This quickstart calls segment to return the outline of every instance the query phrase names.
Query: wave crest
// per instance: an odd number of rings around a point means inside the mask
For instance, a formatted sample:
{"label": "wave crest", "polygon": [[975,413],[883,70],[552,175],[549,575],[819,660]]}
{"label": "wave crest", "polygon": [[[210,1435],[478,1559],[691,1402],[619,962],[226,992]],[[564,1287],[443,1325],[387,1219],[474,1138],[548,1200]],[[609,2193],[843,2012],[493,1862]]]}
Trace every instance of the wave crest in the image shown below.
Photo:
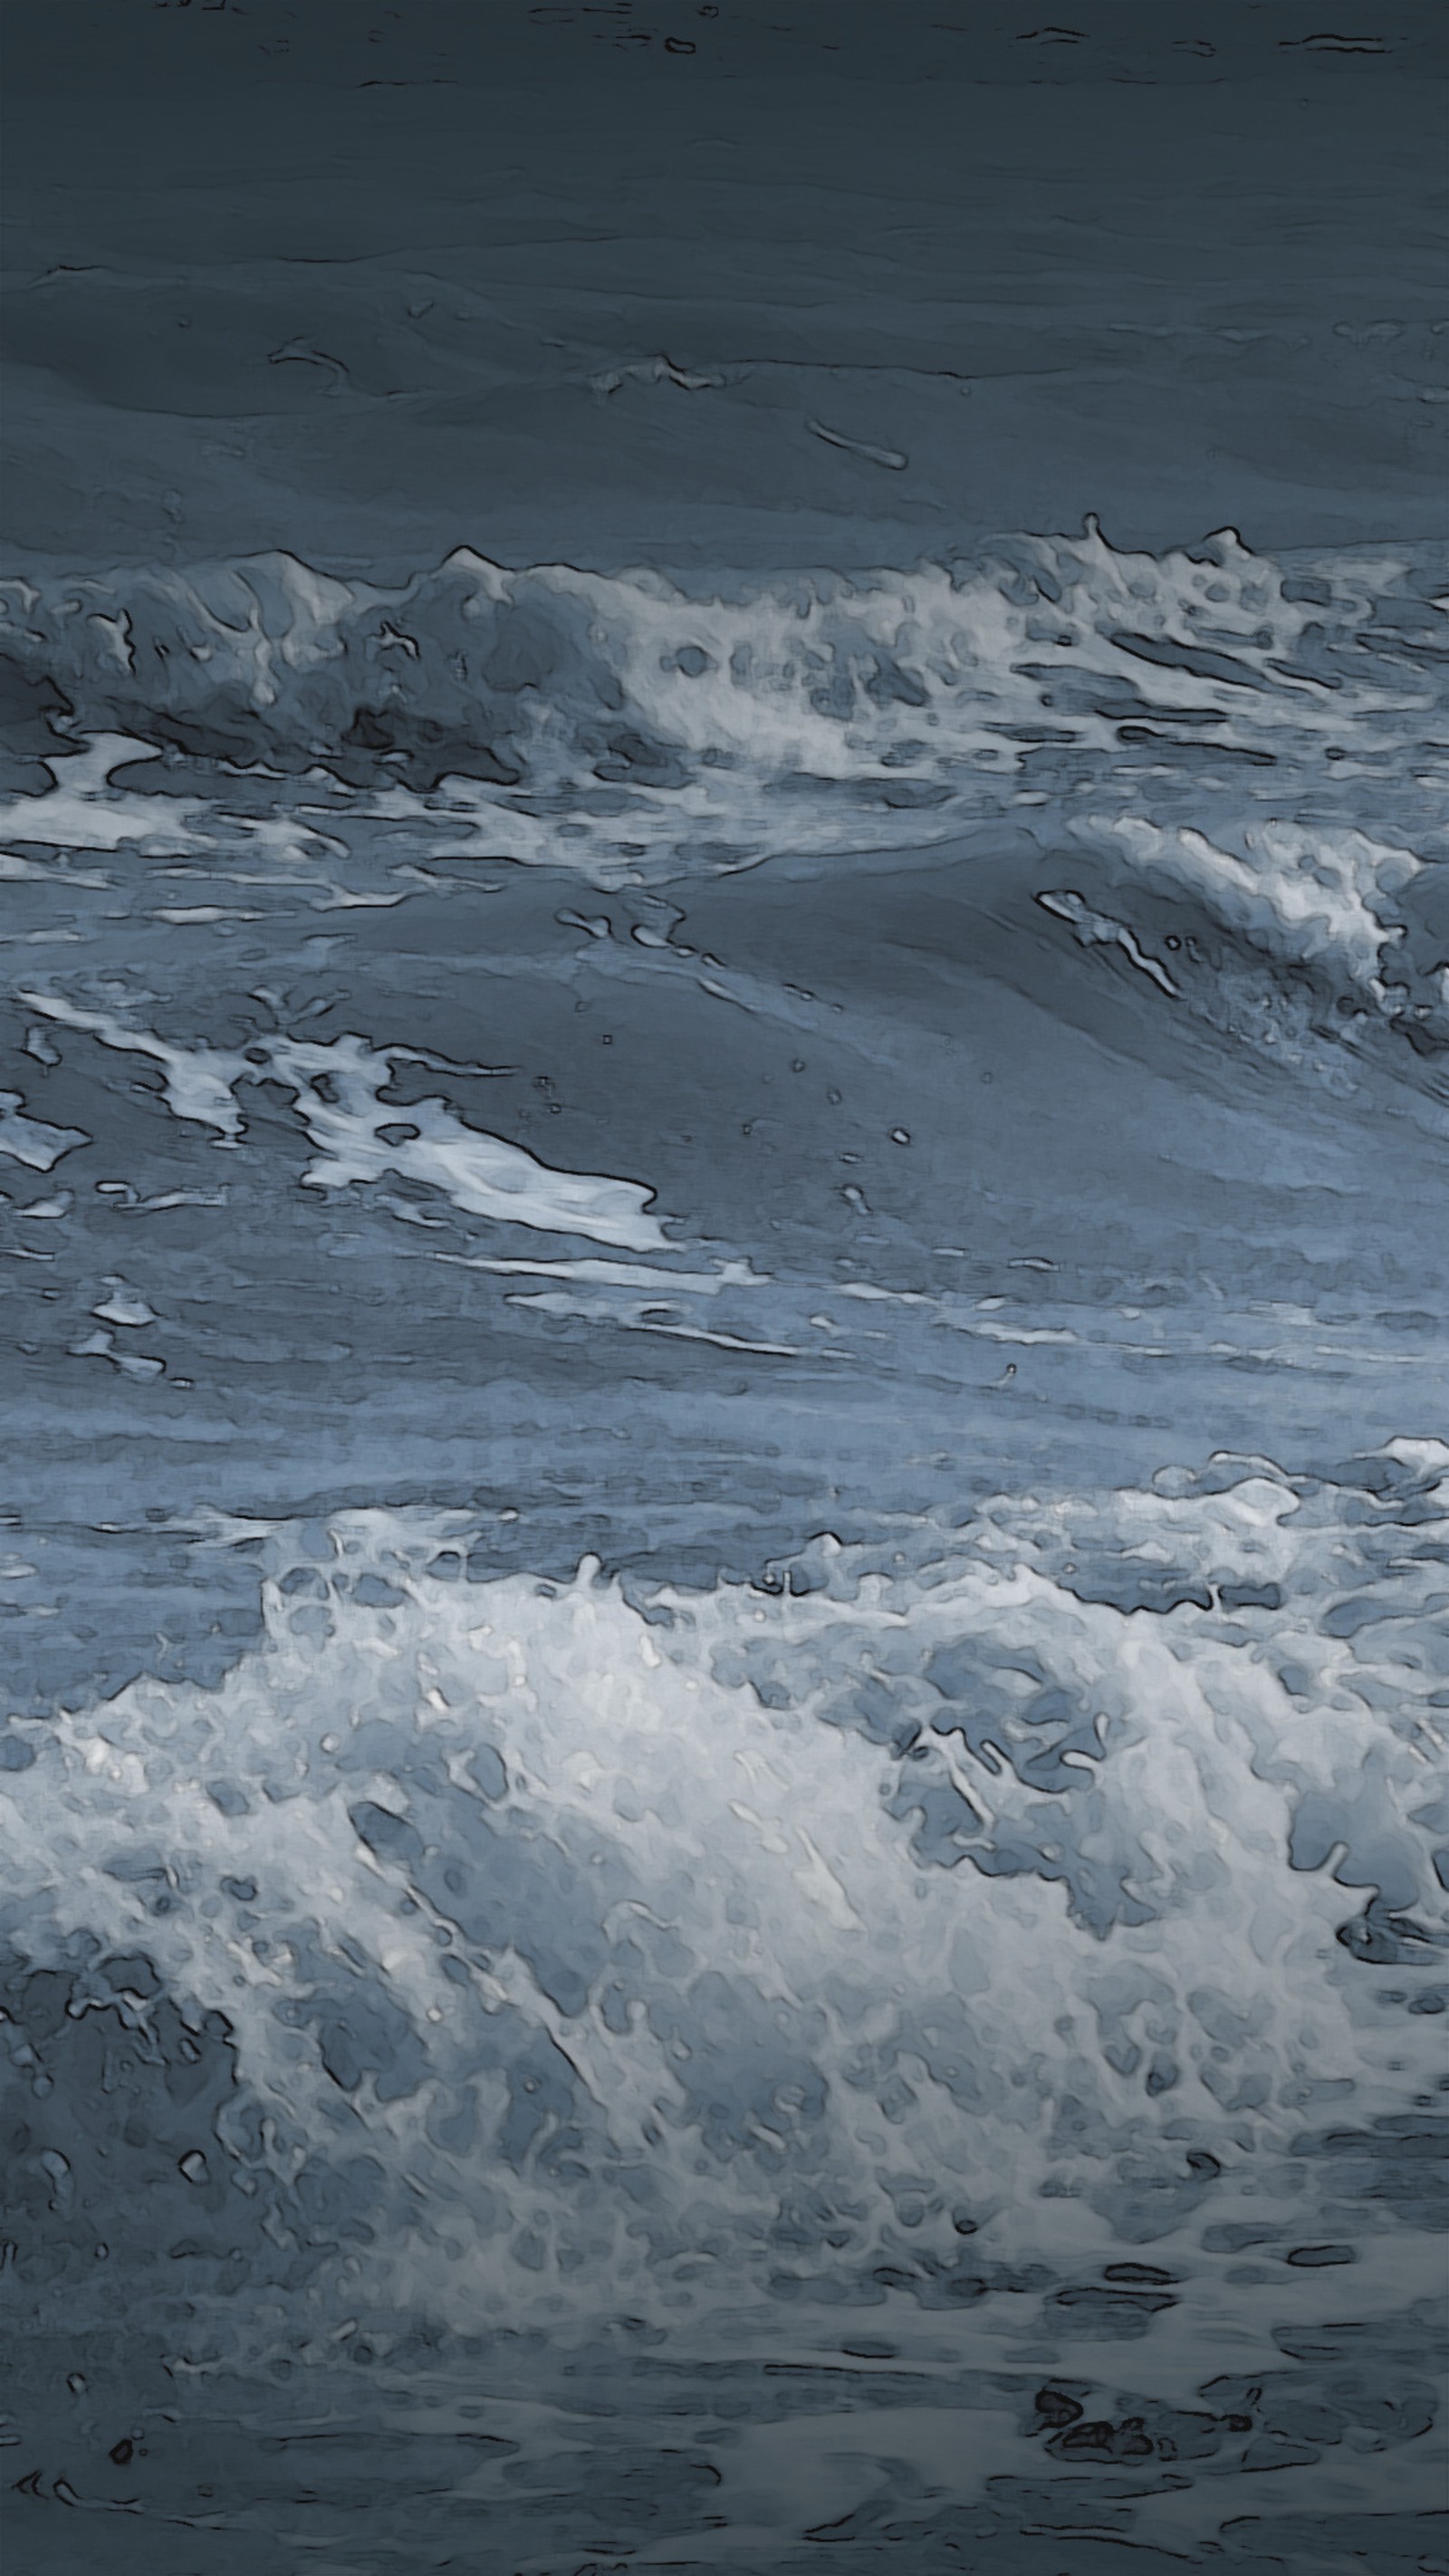
{"label": "wave crest", "polygon": [[582,772],[672,770],[682,760],[729,759],[783,777],[853,778],[883,766],[937,781],[963,759],[1016,768],[1029,750],[1059,740],[1110,749],[1134,719],[1184,723],[1270,757],[1281,725],[1334,739],[1410,687],[1356,631],[1386,596],[1413,602],[1412,565],[1338,557],[1327,580],[1297,577],[1225,532],[1196,553],[1116,553],[1092,522],[1081,539],[1019,538],[978,564],[933,563],[853,577],[814,573],[740,587],[736,596],[694,597],[653,572],[608,578],[562,565],[506,570],[463,548],[395,589],[330,577],[281,552],[175,570],[5,583],[0,650],[31,683],[49,679],[79,722],[147,728],[191,748],[368,767],[387,762],[436,780],[450,754],[469,775],[523,777],[571,757]]}
{"label": "wave crest", "polygon": [[1118,553],[1091,522],[1081,538],[1015,537],[984,558],[853,577],[804,572],[697,597],[654,571],[607,577],[561,565],[506,570],[464,550],[395,588],[332,578],[286,555],[79,579],[39,578],[0,585],[0,665],[32,745],[89,728],[240,768],[327,773],[398,825],[436,826],[479,855],[563,866],[610,884],[932,842],[999,826],[1036,852],[1042,902],[1086,945],[1120,949],[1168,994],[1221,1015],[1237,959],[1292,977],[1352,1025],[1389,1023],[1423,1055],[1449,1045],[1449,977],[1436,901],[1445,837],[1433,794],[1443,769],[1444,575],[1424,550],[1269,560],[1227,531],[1193,552]]}

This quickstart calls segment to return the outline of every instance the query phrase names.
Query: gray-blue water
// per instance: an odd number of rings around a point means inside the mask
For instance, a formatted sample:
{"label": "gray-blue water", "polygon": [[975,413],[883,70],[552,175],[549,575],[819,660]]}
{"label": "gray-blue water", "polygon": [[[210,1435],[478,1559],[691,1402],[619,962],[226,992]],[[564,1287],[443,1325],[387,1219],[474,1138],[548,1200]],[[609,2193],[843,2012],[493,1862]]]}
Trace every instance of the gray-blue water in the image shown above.
{"label": "gray-blue water", "polygon": [[1440,95],[1429,12],[1330,34],[1298,7],[927,14],[225,8],[68,8],[12,41],[0,1101],[6,1434],[0,1529],[5,2567],[16,2576],[696,2570],[1052,2576],[1442,2570],[1449,1482],[1445,1310],[1449,1028],[1443,250],[1426,208]]}

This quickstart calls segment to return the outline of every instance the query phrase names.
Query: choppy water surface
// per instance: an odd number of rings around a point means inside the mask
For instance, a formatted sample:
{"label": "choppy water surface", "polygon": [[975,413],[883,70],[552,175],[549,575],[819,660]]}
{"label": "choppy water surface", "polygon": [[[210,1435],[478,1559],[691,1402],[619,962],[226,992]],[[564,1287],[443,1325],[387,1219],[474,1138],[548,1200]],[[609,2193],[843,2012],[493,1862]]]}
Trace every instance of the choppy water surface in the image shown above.
{"label": "choppy water surface", "polygon": [[26,2365],[12,2424],[34,2567],[71,2566],[83,2511],[109,2564],[192,2567],[714,2565],[1001,2565],[1430,2566],[1449,1877],[1449,1453],[1443,1433],[1443,566],[1409,550],[1269,561],[1231,535],[1159,560],[1086,534],[907,572],[682,590],[460,558],[392,593],[325,581],[288,560],[10,587],[5,642],[19,677],[4,860],[11,1044],[1,1139],[10,1338],[31,1363],[9,1470],[6,1971],[12,2311]]}

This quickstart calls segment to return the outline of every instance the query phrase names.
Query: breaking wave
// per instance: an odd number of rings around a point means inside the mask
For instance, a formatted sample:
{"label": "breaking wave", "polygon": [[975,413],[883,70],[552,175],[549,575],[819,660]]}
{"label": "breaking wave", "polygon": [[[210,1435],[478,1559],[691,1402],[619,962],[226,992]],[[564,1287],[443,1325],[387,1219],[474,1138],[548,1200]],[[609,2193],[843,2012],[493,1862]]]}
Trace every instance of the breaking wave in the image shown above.
{"label": "breaking wave", "polygon": [[1081,538],[1015,537],[986,558],[851,577],[810,572],[696,597],[654,571],[609,578],[559,565],[508,571],[463,550],[394,590],[334,579],[284,555],[98,577],[18,579],[0,587],[0,648],[13,738],[43,752],[98,732],[237,771],[321,773],[384,824],[441,829],[461,854],[567,866],[604,885],[734,869],[791,853],[821,856],[1003,830],[1053,863],[1036,898],[1084,944],[1117,948],[1177,998],[1233,981],[1235,958],[1299,978],[1341,1036],[1389,1022],[1423,1056],[1449,1044],[1449,980],[1442,909],[1446,567],[1425,552],[1348,550],[1280,562],[1254,554],[1231,532],[1164,556],[1114,551],[1091,521]]}
{"label": "breaking wave", "polygon": [[[961,1529],[902,1519],[867,1546],[822,1538],[751,1586],[631,1591],[586,1561],[573,1584],[477,1574],[479,1533],[461,1514],[353,1511],[324,1530],[215,1522],[194,1544],[260,1551],[267,1636],[214,1691],[145,1678],[104,1703],[0,1734],[12,2119],[13,2294],[79,2324],[124,2269],[133,2321],[205,2317],[221,2345],[365,2316],[376,2337],[409,2308],[446,2327],[628,2314],[665,2323],[745,2296],[854,2308],[899,2294],[927,2309],[1049,2294],[1071,2324],[1040,2240],[1047,2203],[1073,2201],[1116,2244],[1303,2247],[1442,2221],[1429,2184],[1437,2020],[1449,1998],[1449,1815],[1441,1763],[1449,1692],[1449,1448],[1403,1439],[1321,1479],[1238,1458],[1107,1496],[991,1502]],[[228,2287],[253,2283],[249,2325],[229,2324]]]}

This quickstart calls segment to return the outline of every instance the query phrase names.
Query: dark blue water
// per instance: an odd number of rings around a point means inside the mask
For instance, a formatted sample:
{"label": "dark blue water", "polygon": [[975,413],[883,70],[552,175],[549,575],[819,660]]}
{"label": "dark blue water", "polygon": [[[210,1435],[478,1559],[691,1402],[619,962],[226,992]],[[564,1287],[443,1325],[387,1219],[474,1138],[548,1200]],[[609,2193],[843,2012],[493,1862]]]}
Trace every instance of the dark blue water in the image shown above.
{"label": "dark blue water", "polygon": [[7,2568],[29,2571],[809,2569],[1024,2571],[1440,2568],[1449,1663],[1444,1170],[1449,1097],[1442,248],[1424,206],[1436,88],[1428,14],[1335,36],[1292,7],[928,21],[924,12],[378,11],[70,9],[14,38],[0,1132],[7,1436],[2,1493]]}

